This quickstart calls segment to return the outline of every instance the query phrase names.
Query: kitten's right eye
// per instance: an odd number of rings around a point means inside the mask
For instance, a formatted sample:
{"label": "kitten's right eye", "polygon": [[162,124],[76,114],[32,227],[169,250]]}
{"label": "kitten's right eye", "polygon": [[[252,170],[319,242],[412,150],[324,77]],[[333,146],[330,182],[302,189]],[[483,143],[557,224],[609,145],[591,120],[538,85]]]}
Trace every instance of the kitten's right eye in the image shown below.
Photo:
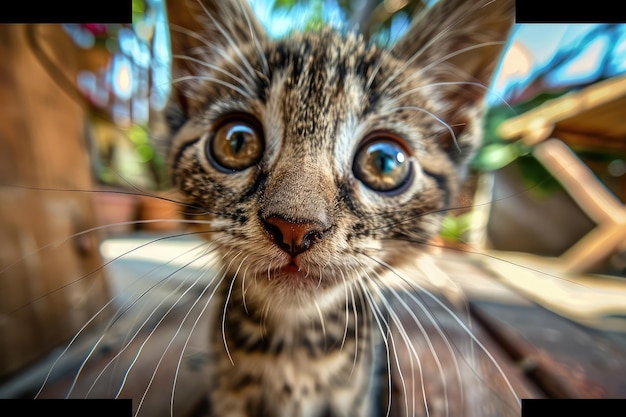
{"label": "kitten's right eye", "polygon": [[207,143],[207,155],[212,164],[217,168],[227,171],[239,171],[245,169],[258,163],[262,156],[264,148],[264,143],[259,123],[250,116],[238,115],[226,119],[218,124],[214,133]]}
{"label": "kitten's right eye", "polygon": [[353,171],[356,177],[369,188],[382,193],[394,194],[402,191],[409,184],[413,174],[410,159],[410,155],[404,142],[395,135],[388,133],[377,133],[366,139],[357,152],[353,164]]}

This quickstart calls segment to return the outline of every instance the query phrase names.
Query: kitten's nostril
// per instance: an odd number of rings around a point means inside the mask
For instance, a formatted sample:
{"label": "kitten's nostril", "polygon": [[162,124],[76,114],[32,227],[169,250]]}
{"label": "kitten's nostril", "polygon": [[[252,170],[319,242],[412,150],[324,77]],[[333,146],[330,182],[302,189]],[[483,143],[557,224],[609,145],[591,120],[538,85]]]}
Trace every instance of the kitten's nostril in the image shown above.
{"label": "kitten's nostril", "polygon": [[328,228],[315,222],[302,221],[296,222],[289,221],[277,216],[272,216],[262,221],[263,225],[276,245],[293,257],[307,250],[316,242],[322,239]]}

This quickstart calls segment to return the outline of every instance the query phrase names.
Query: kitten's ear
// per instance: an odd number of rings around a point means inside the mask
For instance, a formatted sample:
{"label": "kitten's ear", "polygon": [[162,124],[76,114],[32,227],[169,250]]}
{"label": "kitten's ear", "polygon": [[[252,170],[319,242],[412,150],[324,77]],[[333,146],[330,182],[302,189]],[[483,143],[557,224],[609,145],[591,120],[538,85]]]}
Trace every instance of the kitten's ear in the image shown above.
{"label": "kitten's ear", "polygon": [[462,172],[481,139],[481,125],[480,120],[484,104],[484,97],[513,23],[514,7],[514,0],[440,0],[413,22],[407,33],[391,51],[396,57],[407,62],[408,70],[420,72],[428,81],[434,83],[433,93],[437,95],[431,98],[442,106],[437,111],[437,116],[449,126],[451,133],[439,136],[438,141],[441,147],[446,150]]}
{"label": "kitten's ear", "polygon": [[[477,82],[487,87],[489,83],[513,23],[514,7],[514,0],[440,0],[420,17],[416,18],[406,34],[393,49],[394,54],[404,60],[411,60],[421,68],[429,67],[428,74],[435,74],[439,81],[462,82]],[[471,96],[467,97],[468,87],[459,88],[465,91],[465,96],[471,100],[479,100],[485,95],[485,88],[473,88]]]}
{"label": "kitten's ear", "polygon": [[173,93],[180,99],[178,104],[185,110],[186,101],[184,88],[186,83],[179,84],[175,81],[182,78],[199,75],[207,72],[207,64],[212,65],[217,57],[222,57],[230,51],[243,45],[253,45],[257,48],[266,38],[265,32],[245,0],[238,1],[216,0],[167,0],[167,10],[170,29],[170,38],[173,58],[172,63]]}

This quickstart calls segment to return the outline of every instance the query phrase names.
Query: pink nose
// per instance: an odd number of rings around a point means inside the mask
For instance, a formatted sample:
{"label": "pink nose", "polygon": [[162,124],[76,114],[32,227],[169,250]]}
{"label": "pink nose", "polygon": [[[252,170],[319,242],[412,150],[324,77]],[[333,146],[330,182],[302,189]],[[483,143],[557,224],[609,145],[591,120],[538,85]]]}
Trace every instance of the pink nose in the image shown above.
{"label": "pink nose", "polygon": [[309,249],[315,243],[321,240],[327,231],[323,226],[313,222],[294,222],[286,220],[281,217],[272,216],[262,221],[263,225],[269,234],[273,242],[284,251],[293,257]]}

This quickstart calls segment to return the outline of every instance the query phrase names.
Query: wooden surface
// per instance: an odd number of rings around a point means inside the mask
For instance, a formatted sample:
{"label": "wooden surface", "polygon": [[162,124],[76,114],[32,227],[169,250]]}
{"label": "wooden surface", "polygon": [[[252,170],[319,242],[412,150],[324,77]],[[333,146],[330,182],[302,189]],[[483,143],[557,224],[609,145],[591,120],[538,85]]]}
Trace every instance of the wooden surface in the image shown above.
{"label": "wooden surface", "polygon": [[530,111],[502,123],[498,129],[498,134],[507,140],[520,139],[533,146],[549,137],[558,137],[565,140],[571,135],[579,146],[608,150],[626,152],[626,118],[623,113],[626,106],[626,76],[617,76],[597,83],[580,91],[575,91],[547,102]]}
{"label": "wooden surface", "polygon": [[[84,135],[84,111],[52,79],[33,54],[27,42],[25,25],[0,25],[0,198],[0,322],[0,377],[5,376],[44,354],[72,336],[109,298],[103,274],[97,269],[101,262],[98,250],[98,236],[92,233],[65,240],[69,236],[96,225],[90,194],[77,192],[42,191],[41,188],[53,187],[68,190],[90,188],[91,176]],[[55,63],[61,72],[71,77],[75,73],[73,46],[59,25],[37,26],[42,49],[53,56],[63,50],[62,59]]]}

